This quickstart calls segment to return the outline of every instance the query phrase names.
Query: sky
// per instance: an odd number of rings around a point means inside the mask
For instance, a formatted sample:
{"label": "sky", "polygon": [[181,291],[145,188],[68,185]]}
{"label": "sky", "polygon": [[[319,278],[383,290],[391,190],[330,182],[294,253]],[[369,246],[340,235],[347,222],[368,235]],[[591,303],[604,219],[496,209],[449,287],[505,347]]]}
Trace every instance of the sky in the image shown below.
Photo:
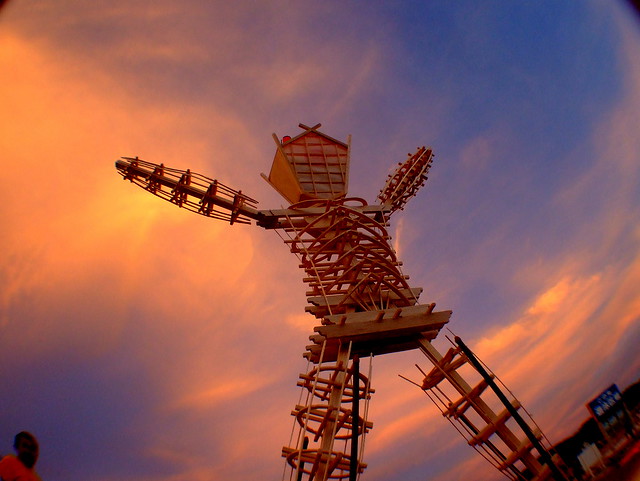
{"label": "sky", "polygon": [[[123,181],[112,164],[121,156],[132,156],[213,177],[256,198],[264,209],[287,205],[258,174],[269,171],[275,150],[272,135],[297,135],[298,125],[322,123],[321,131],[342,141],[352,134],[350,193],[373,203],[389,172],[418,146],[431,145],[436,156],[426,187],[391,221],[392,240],[412,285],[425,288],[419,301],[454,311],[449,328],[466,342],[524,404],[553,443],[567,437],[589,416],[584,404],[614,382],[623,388],[640,378],[640,295],[640,23],[625,3],[605,0],[516,2],[380,1],[96,1],[10,0],[0,11],[0,182],[0,453],[9,454],[14,433],[31,430],[42,443],[38,470],[45,481],[197,481],[282,479],[281,447],[289,443],[299,374],[308,370],[302,354],[316,320],[304,312],[306,290],[297,261],[275,233],[252,226],[227,224],[186,212]],[[503,480],[445,421],[423,392],[397,375],[420,381],[416,363],[428,369],[428,360],[417,351],[376,357],[371,364],[374,393],[369,412],[374,427],[366,441],[367,481]]]}

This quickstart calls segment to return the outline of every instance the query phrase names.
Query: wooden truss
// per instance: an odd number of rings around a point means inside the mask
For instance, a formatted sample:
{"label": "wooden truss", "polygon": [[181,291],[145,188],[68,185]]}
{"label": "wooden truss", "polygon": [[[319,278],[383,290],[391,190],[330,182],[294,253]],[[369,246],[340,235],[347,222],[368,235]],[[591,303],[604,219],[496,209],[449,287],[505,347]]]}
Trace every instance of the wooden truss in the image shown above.
{"label": "wooden truss", "polygon": [[[517,412],[523,409],[521,403],[512,395],[507,404],[499,402],[494,391],[487,388],[496,382],[496,375],[487,371],[488,377],[481,376],[473,366],[470,359],[459,346],[453,344],[443,356],[426,337],[418,340],[419,348],[432,364],[432,369],[426,372],[417,366],[424,376],[421,383],[411,382],[421,388],[439,409],[444,417],[450,421],[469,444],[497,469],[512,481],[542,481],[552,479],[562,481],[567,480],[557,467],[563,463],[557,456],[552,463],[541,463],[540,456],[548,455],[550,445],[539,428],[525,411],[529,420],[522,424],[523,418]],[[542,453],[535,451],[542,449]]]}
{"label": "wooden truss", "polygon": [[348,188],[349,159],[349,143],[344,143],[329,136],[317,130],[321,124],[310,127],[300,124],[305,131],[293,138],[285,138],[282,142],[278,140],[277,136],[273,135],[277,149],[269,176],[262,175],[283,197],[293,204],[303,200],[312,199],[337,199],[345,196]]}
{"label": "wooden truss", "polygon": [[[300,374],[298,384],[306,395],[291,411],[299,432],[282,451],[292,478],[298,481],[325,481],[331,479],[356,479],[366,466],[361,459],[365,436],[373,426],[366,416],[371,395],[370,376],[359,375],[354,359],[420,348],[434,366],[420,386],[426,392],[436,395],[446,380],[460,398],[444,398],[443,412],[448,419],[461,421],[470,434],[470,445],[488,447],[502,473],[517,473],[541,481],[545,472],[527,444],[521,442],[507,426],[508,415],[503,412],[496,413],[481,398],[486,386],[480,383],[472,387],[459,372],[467,360],[453,349],[442,355],[430,344],[450,318],[451,311],[434,311],[435,303],[417,304],[422,288],[410,286],[393,249],[387,229],[391,213],[403,208],[425,182],[433,159],[432,149],[422,147],[400,164],[380,192],[378,205],[368,205],[365,200],[347,197],[350,155],[348,142],[341,142],[319,131],[320,124],[310,127],[300,124],[303,132],[294,138],[274,136],[276,152],[269,175],[263,177],[291,204],[288,208],[257,210],[257,201],[208,177],[143,161],[137,158],[124,157],[116,162],[116,168],[122,176],[153,194],[198,214],[233,223],[255,223],[262,228],[278,230],[303,270],[309,304],[306,310],[320,321],[304,354],[312,366],[308,372]],[[491,439],[495,434],[506,445],[506,451],[494,450]],[[482,423],[471,423],[466,413],[475,411]],[[360,416],[360,402],[366,407]],[[524,469],[513,467],[522,462]]]}
{"label": "wooden truss", "polygon": [[231,224],[237,223],[246,224],[250,223],[250,219],[258,219],[259,215],[256,209],[257,201],[238,191],[230,188],[218,181],[199,174],[193,173],[189,170],[181,170],[164,167],[164,164],[156,164],[142,160],[138,158],[123,157],[115,163],[117,171],[122,175],[124,180],[128,180],[153,194],[190,211],[212,218],[227,221]]}
{"label": "wooden truss", "polygon": [[380,192],[378,198],[382,203],[391,207],[391,211],[402,210],[410,198],[416,195],[418,191],[425,183],[428,178],[427,175],[431,166],[433,158],[433,154],[432,150],[425,147],[421,147],[413,154],[408,154],[408,159],[403,163],[398,163],[399,166],[394,173],[389,175],[385,185]]}

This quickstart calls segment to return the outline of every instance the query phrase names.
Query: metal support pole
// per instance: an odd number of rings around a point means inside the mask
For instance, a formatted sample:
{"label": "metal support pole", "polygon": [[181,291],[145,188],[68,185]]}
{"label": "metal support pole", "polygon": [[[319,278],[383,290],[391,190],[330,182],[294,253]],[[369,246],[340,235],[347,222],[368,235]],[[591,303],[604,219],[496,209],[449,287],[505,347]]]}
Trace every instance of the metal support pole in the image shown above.
{"label": "metal support pole", "polygon": [[538,440],[525,420],[520,415],[494,381],[473,353],[459,337],[455,336],[455,342],[464,353],[470,362],[481,375],[488,384],[523,431],[532,444],[539,453],[544,463],[548,465],[556,481],[566,481],[567,479],[553,461],[550,454]]}
{"label": "metal support pole", "polygon": [[[304,472],[303,468],[305,463],[302,460],[299,464],[297,479],[297,481],[302,481],[302,479]],[[308,448],[309,442],[309,438],[305,436],[303,442],[302,450],[306,450]]]}
{"label": "metal support pole", "polygon": [[356,354],[353,358],[352,368],[353,372],[352,376],[353,396],[352,415],[351,413],[352,421],[351,452],[350,465],[350,472],[349,481],[356,481],[358,472],[358,446],[359,424],[359,403],[360,399],[359,392],[359,380],[360,376],[359,371],[359,358]]}

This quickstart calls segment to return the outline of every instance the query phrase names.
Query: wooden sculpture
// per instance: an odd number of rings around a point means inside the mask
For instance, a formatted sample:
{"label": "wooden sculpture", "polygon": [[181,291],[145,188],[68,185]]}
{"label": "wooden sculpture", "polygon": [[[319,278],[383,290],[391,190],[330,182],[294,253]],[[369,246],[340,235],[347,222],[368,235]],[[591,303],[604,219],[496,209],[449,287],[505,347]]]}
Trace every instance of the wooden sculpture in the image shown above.
{"label": "wooden sculpture", "polygon": [[[422,147],[400,164],[387,180],[378,197],[379,203],[370,205],[363,199],[348,197],[350,141],[342,142],[319,131],[320,124],[310,127],[300,124],[303,131],[297,136],[280,139],[274,134],[276,152],[269,175],[262,177],[290,203],[289,208],[257,210],[257,201],[215,180],[192,172],[172,169],[136,158],[124,157],[116,162],[116,168],[124,178],[181,207],[207,217],[243,224],[254,222],[262,228],[282,230],[287,245],[298,258],[307,284],[308,312],[320,321],[304,354],[313,366],[309,372],[301,374],[297,384],[307,393],[304,403],[295,406],[292,413],[298,426],[298,436],[281,452],[296,480],[356,479],[366,466],[361,460],[363,439],[373,424],[360,414],[360,401],[367,403],[373,393],[367,377],[359,374],[358,358],[419,348],[435,366],[419,386],[427,392],[438,388],[442,381],[448,381],[461,398],[445,402],[444,416],[460,421],[473,436],[473,445],[488,446],[498,468],[513,479],[543,479],[548,473],[532,453],[530,443],[521,442],[506,424],[509,412],[497,414],[480,398],[488,384],[484,381],[472,388],[457,371],[468,359],[457,347],[442,356],[431,343],[451,317],[451,311],[434,311],[435,303],[418,304],[421,288],[410,286],[392,247],[387,229],[391,215],[404,207],[426,181],[433,157],[432,149]],[[489,438],[495,433],[507,446],[501,450]],[[480,421],[473,424],[466,413],[470,409],[478,413]]]}

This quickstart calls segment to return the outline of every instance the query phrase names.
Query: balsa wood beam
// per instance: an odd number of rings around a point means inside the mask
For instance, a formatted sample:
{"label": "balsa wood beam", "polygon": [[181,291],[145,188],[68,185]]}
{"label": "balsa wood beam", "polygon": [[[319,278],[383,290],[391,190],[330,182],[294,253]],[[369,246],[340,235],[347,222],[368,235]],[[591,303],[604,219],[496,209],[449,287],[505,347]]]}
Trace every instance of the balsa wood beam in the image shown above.
{"label": "balsa wood beam", "polygon": [[[387,338],[405,336],[431,330],[438,330],[448,322],[452,313],[451,311],[444,311],[433,313],[418,313],[411,315],[404,315],[406,310],[412,308],[404,308],[401,316],[394,320],[376,321],[377,312],[363,312],[364,316],[357,316],[357,318],[369,319],[363,322],[355,322],[351,320],[354,314],[348,314],[346,323],[315,327],[314,330],[329,340],[334,339],[356,342],[382,341]],[[390,316],[394,315],[395,309],[389,311]]]}
{"label": "balsa wood beam", "polygon": [[[435,303],[430,304],[415,305],[401,308],[394,308],[376,311],[355,312],[347,314],[342,314],[325,316],[324,319],[329,324],[340,324],[342,317],[347,316],[346,324],[367,322],[375,320],[378,321],[394,319],[411,316],[432,314]],[[452,311],[443,311],[451,314]]]}
{"label": "balsa wood beam", "polygon": [[[362,357],[372,355],[374,356],[406,351],[415,349],[419,347],[418,338],[426,340],[431,340],[435,339],[439,332],[439,328],[434,330],[398,337],[389,337],[378,340],[366,342],[354,342],[351,351],[351,357],[357,354]],[[327,341],[322,358],[322,362],[334,362],[337,358],[337,348],[339,341],[335,340]],[[307,359],[316,364],[320,362],[320,356],[322,352],[322,344],[307,345],[307,351],[302,355]]]}

